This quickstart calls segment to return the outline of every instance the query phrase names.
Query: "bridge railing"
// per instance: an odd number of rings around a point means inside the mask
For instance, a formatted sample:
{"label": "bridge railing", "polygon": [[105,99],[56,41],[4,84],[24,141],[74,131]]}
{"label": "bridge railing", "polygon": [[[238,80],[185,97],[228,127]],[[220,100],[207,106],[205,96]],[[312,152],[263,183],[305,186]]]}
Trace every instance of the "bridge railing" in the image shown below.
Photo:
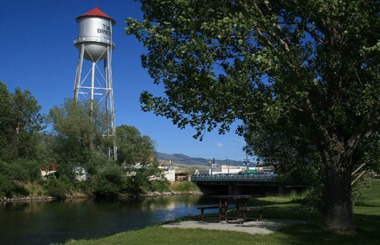
{"label": "bridge railing", "polygon": [[246,181],[267,182],[277,182],[278,180],[278,175],[276,174],[271,173],[269,174],[226,174],[206,175],[192,175],[191,179],[193,182],[200,181]]}

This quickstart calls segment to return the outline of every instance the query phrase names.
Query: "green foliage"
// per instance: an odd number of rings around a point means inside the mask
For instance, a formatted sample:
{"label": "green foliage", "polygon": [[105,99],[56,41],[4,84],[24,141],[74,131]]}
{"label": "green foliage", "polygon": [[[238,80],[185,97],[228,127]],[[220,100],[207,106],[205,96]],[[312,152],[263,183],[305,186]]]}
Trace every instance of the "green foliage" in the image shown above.
{"label": "green foliage", "polygon": [[10,177],[5,175],[1,173],[0,174],[0,197],[10,197],[11,195],[11,194],[15,188],[15,186],[14,182]]}
{"label": "green foliage", "polygon": [[150,137],[141,135],[137,128],[131,126],[123,125],[116,128],[117,135],[118,155],[118,162],[123,163],[129,165],[134,165],[138,163],[150,163],[155,156],[155,149],[154,144]]}
{"label": "green foliage", "polygon": [[14,181],[27,182],[36,180],[39,176],[39,167],[37,163],[35,161],[23,159],[21,159],[8,163],[0,162],[0,173],[10,178]]}
{"label": "green foliage", "polygon": [[[380,28],[379,16],[380,8],[379,1],[360,0],[356,1],[343,0],[307,1],[244,0],[240,1],[175,0],[169,1],[148,0],[141,1],[144,14],[143,21],[128,18],[126,32],[134,36],[148,49],[142,57],[142,65],[146,68],[156,84],[163,84],[165,96],[156,96],[147,91],[143,92],[140,98],[143,110],[152,111],[157,115],[166,117],[181,128],[188,126],[194,127],[198,133],[194,136],[202,138],[205,132],[218,129],[221,134],[229,130],[231,124],[237,120],[242,123],[237,132],[246,138],[249,150],[258,156],[284,166],[286,171],[290,162],[298,177],[305,168],[311,176],[319,174],[323,179],[326,213],[326,220],[334,230],[339,225],[352,230],[351,173],[355,166],[365,160],[364,153],[379,133],[380,123],[380,92],[379,45],[380,33],[372,31]],[[298,164],[311,165],[324,165],[302,168]],[[346,213],[346,219],[342,219],[341,213]]]}
{"label": "green foliage", "polygon": [[146,190],[146,192],[149,191],[151,191],[166,192],[170,190],[168,181],[166,180],[154,180],[150,182],[150,190]]}
{"label": "green foliage", "polygon": [[60,166],[60,173],[73,178],[73,169],[76,167],[85,167],[89,172],[93,173],[98,165],[106,162],[106,156],[103,152],[107,147],[107,140],[102,136],[105,132],[105,116],[101,110],[101,108],[95,108],[91,114],[87,105],[88,104],[77,104],[70,100],[68,100],[60,107],[55,107],[51,109],[49,115],[55,132],[51,142],[53,155]]}
{"label": "green foliage", "polygon": [[130,169],[129,173],[133,173],[132,174],[127,180],[127,184],[126,189],[128,193],[132,196],[139,196],[147,191],[151,191],[150,184],[148,180],[148,176],[146,171],[143,169]]}
{"label": "green foliage", "polygon": [[33,161],[20,159],[11,163],[0,162],[0,197],[7,197],[28,196],[30,192],[29,191],[25,184],[28,182],[35,181],[39,174],[39,170],[36,163]]}
{"label": "green foliage", "polygon": [[18,88],[16,88],[14,93],[10,93],[4,83],[0,82],[0,141],[2,148],[0,151],[0,159],[8,161],[14,160],[18,158],[32,158],[36,157],[37,133],[43,129],[43,117],[39,112],[41,108],[38,104],[36,100],[28,90],[22,91]]}
{"label": "green foliage", "polygon": [[30,196],[41,196],[46,194],[44,189],[42,185],[41,185],[39,181],[34,181],[36,182],[31,182],[23,183],[24,188],[27,192],[29,197]]}
{"label": "green foliage", "polygon": [[103,197],[115,197],[127,189],[127,177],[125,172],[120,166],[114,165],[107,165],[102,168],[98,170],[98,174],[93,178],[94,186],[94,191],[96,196]]}
{"label": "green foliage", "polygon": [[[75,175],[73,170],[78,167],[84,168],[90,176],[90,181],[93,185],[93,190],[96,196],[101,197],[114,197],[122,193],[127,192],[136,195],[143,192],[144,189],[149,188],[148,177],[158,171],[153,168],[154,163],[154,146],[150,138],[146,136],[141,136],[140,132],[134,127],[123,125],[117,128],[118,161],[121,165],[115,165],[104,153],[110,143],[104,136],[106,128],[106,115],[102,112],[102,108],[96,108],[90,113],[86,104],[73,103],[71,100],[67,100],[62,106],[53,108],[50,112],[50,118],[54,128],[55,132],[52,138],[52,151],[55,158],[59,165],[59,173],[75,182]],[[136,170],[132,167],[138,163],[143,166],[143,170]],[[129,172],[136,172],[137,174],[133,176],[127,177]]]}
{"label": "green foliage", "polygon": [[110,165],[115,164],[115,162],[109,159],[109,158],[106,154],[99,152],[90,152],[90,154],[88,156],[86,163],[83,164],[83,166],[87,171],[89,175],[95,175],[99,172],[99,168],[101,170],[103,166],[107,166]]}
{"label": "green foliage", "polygon": [[92,150],[93,139],[96,131],[95,126],[88,113],[82,108],[68,99],[63,106],[51,108],[49,116],[56,134],[53,151],[54,151],[60,161],[65,162],[77,162],[79,163],[84,162],[88,152]]}
{"label": "green foliage", "polygon": [[36,137],[36,155],[35,160],[39,162],[40,163],[47,164],[56,162],[56,156],[53,150],[54,144],[55,136],[47,132],[41,132],[43,133],[39,133]]}
{"label": "green foliage", "polygon": [[8,147],[5,146],[7,146],[9,142],[9,138],[8,134],[12,127],[11,120],[11,95],[8,90],[5,84],[1,82],[0,83],[0,136],[0,145],[4,147],[0,147],[0,159],[3,159],[8,158],[7,151]]}
{"label": "green foliage", "polygon": [[[115,196],[126,191],[137,194],[153,188],[163,189],[165,185],[156,183],[153,187],[149,182],[148,177],[159,173],[153,141],[147,136],[142,136],[136,128],[124,125],[119,127],[120,135],[118,139],[121,159],[119,162],[131,167],[138,163],[144,167],[132,178],[127,178],[126,171],[109,159],[105,152],[112,143],[106,136],[108,117],[102,108],[95,107],[90,111],[88,103],[74,103],[69,99],[62,105],[51,108],[48,119],[54,129],[50,132],[40,132],[43,128],[43,118],[39,113],[40,107],[29,91],[22,91],[18,88],[11,94],[4,83],[0,82],[0,143],[1,147],[0,152],[0,196],[24,196],[35,192],[48,194],[55,197],[64,198],[65,195],[83,191],[87,193],[93,191],[99,196]],[[49,178],[45,181],[41,181],[40,169],[46,169],[52,162],[58,166],[57,178]],[[75,169],[83,168],[88,174],[90,181],[80,183],[76,179]],[[44,190],[37,188],[38,184],[29,183],[40,183]]]}
{"label": "green foliage", "polygon": [[174,182],[170,184],[170,189],[174,191],[182,192],[199,191],[200,191],[199,187],[194,183],[189,181],[182,181],[180,182]]}
{"label": "green foliage", "polygon": [[46,195],[62,199],[63,197],[64,199],[67,194],[71,194],[74,189],[75,191],[75,187],[68,178],[62,177],[57,179],[53,178],[49,178],[48,180],[43,182],[44,190],[45,188]]}

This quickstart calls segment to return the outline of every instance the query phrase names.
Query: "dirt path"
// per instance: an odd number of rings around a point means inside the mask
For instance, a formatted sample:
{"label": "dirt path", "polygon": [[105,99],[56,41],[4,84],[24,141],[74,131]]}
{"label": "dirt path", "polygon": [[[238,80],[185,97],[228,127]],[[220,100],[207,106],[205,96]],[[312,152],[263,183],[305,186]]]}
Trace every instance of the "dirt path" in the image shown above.
{"label": "dirt path", "polygon": [[228,223],[224,221],[220,222],[215,222],[193,221],[187,221],[175,222],[163,225],[161,227],[170,228],[193,229],[198,228],[212,230],[225,230],[232,231],[243,232],[251,234],[269,234],[274,232],[283,227],[296,224],[305,223],[304,221],[298,220],[271,219],[265,219],[260,221],[253,221],[245,222],[242,224]]}

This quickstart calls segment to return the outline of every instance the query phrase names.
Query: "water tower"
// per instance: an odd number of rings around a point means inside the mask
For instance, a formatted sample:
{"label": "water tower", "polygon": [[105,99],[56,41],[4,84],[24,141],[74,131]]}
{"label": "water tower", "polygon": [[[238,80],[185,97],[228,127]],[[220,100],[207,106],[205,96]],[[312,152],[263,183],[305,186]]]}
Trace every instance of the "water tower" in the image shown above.
{"label": "water tower", "polygon": [[[95,106],[105,111],[108,119],[107,131],[104,136],[109,138],[113,145],[109,149],[109,156],[116,160],[117,156],[116,136],[114,103],[112,79],[112,68],[111,64],[112,58],[112,51],[115,46],[112,40],[112,27],[116,22],[97,7],[92,10],[76,18],[76,20],[79,25],[79,36],[74,42],[75,47],[79,49],[79,57],[76,74],[74,90],[74,102],[77,103],[81,101],[85,102],[89,101],[91,115],[94,111]],[[98,66],[103,62],[103,67]]]}

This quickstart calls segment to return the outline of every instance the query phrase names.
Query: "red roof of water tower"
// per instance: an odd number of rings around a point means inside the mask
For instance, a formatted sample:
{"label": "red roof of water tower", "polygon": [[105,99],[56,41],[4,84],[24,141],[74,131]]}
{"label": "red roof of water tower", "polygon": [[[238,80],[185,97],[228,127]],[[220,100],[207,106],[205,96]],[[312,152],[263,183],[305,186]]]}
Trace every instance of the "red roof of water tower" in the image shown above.
{"label": "red roof of water tower", "polygon": [[104,18],[109,19],[111,20],[113,25],[117,22],[116,21],[102,11],[96,6],[95,8],[91,10],[76,18],[77,23],[79,20],[80,19],[84,17],[100,17]]}

